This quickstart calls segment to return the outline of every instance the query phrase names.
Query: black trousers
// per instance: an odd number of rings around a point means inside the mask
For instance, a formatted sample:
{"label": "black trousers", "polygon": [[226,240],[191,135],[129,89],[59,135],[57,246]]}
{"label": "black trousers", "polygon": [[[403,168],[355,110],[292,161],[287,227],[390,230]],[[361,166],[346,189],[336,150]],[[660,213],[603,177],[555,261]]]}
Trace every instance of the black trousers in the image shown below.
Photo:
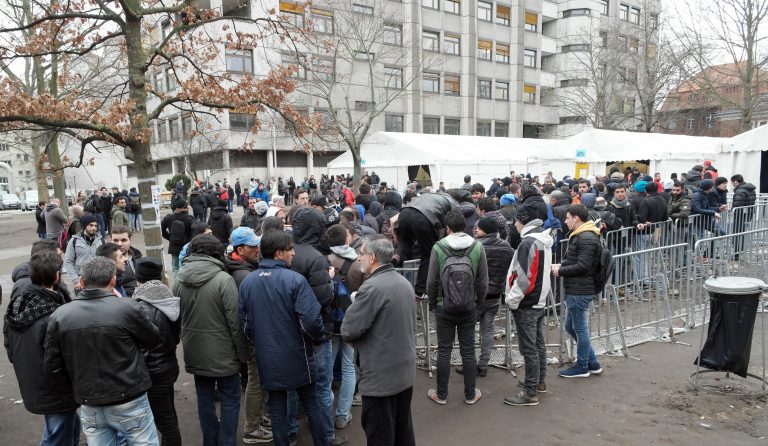
{"label": "black trousers", "polygon": [[398,250],[401,260],[405,261],[413,258],[413,253],[416,252],[420,261],[420,265],[417,274],[415,286],[415,293],[419,296],[423,295],[426,290],[426,283],[429,266],[430,255],[434,244],[439,240],[437,231],[427,217],[417,210],[412,208],[404,208],[401,212],[398,218],[397,232],[398,242]]}
{"label": "black trousers", "polygon": [[415,438],[411,413],[411,403],[413,391],[412,387],[397,394],[386,397],[376,397],[362,396],[362,414],[361,423],[367,439],[367,446],[415,446]]}
{"label": "black trousers", "polygon": [[162,437],[162,446],[172,446],[181,445],[182,443],[174,400],[174,385],[179,373],[178,369],[170,369],[172,370],[151,375],[152,387],[147,391],[147,395],[153,415],[156,427]]}

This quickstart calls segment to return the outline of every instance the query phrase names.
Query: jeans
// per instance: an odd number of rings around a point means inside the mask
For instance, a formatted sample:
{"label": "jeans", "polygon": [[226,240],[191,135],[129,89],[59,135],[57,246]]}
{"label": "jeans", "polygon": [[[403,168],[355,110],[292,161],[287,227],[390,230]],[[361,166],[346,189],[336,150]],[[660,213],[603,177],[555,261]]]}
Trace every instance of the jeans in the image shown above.
{"label": "jeans", "polygon": [[[324,415],[321,407],[317,399],[317,391],[313,382],[290,392],[296,393],[301,402],[308,420],[309,427],[313,440],[315,446],[321,445],[324,446],[330,444],[325,431]],[[290,442],[288,438],[289,437],[290,425],[289,419],[286,415],[288,411],[288,391],[282,390],[269,390],[269,405],[272,425],[273,439],[275,446],[289,446]]]}
{"label": "jeans", "polygon": [[[202,442],[203,446],[237,446],[237,430],[240,407],[240,378],[238,373],[227,377],[206,377],[195,375],[195,382],[199,420],[203,436]],[[217,417],[214,397],[214,388],[217,383],[220,395],[221,417]]]}
{"label": "jeans", "polygon": [[332,387],[333,367],[333,352],[331,340],[324,342],[320,347],[316,348],[314,353],[317,370],[317,376],[316,389],[319,405],[323,411],[322,415],[327,439],[332,441],[335,437],[335,431],[333,415],[333,404],[334,396]]}
{"label": "jeans", "polygon": [[412,387],[394,395],[385,397],[378,397],[362,396],[362,412],[361,423],[367,439],[367,446],[416,446],[411,411],[411,403],[413,391]]}
{"label": "jeans", "polygon": [[525,383],[524,387],[527,395],[534,396],[537,394],[537,386],[545,380],[547,363],[546,358],[547,351],[543,333],[543,324],[546,312],[546,309],[524,308],[520,308],[511,311],[517,328],[518,343],[520,352],[524,359],[525,367]]}
{"label": "jeans", "polygon": [[417,296],[423,295],[426,290],[426,284],[432,247],[439,240],[439,236],[438,232],[426,216],[419,211],[413,208],[404,208],[402,212],[399,214],[397,235],[398,239],[398,247],[397,251],[402,261],[412,258],[414,253],[414,249],[418,250],[418,254],[420,261],[414,288]]}
{"label": "jeans", "polygon": [[141,213],[139,212],[140,213],[135,213],[131,214],[132,229],[135,231],[138,231],[143,229],[143,217]]}
{"label": "jeans", "polygon": [[260,385],[258,370],[255,359],[248,360],[248,379],[245,394],[245,422],[244,431],[247,433],[252,432],[259,428],[261,422],[264,398],[264,392]]}
{"label": "jeans", "polygon": [[156,426],[162,437],[162,446],[174,446],[182,444],[178,423],[178,419],[175,407],[174,394],[174,385],[179,373],[178,367],[164,372],[150,375],[152,382],[152,387],[148,390],[147,395],[154,418]]}
{"label": "jeans", "polygon": [[133,400],[123,404],[108,406],[81,406],[80,413],[82,428],[89,444],[103,446],[113,446],[118,444],[118,433],[120,433],[131,446],[156,446],[160,444],[149,402],[145,393]]}
{"label": "jeans", "polygon": [[475,395],[476,366],[474,346],[475,336],[476,311],[459,314],[449,313],[438,307],[435,311],[436,327],[438,345],[437,368],[437,394],[440,399],[447,398],[451,354],[455,337],[458,331],[459,346],[462,359],[464,383],[464,392],[466,399],[472,399]]}
{"label": "jeans", "polygon": [[494,320],[500,306],[500,301],[497,297],[496,299],[489,299],[477,308],[478,319],[480,324],[480,342],[481,348],[477,367],[483,369],[487,368],[490,360],[490,356],[494,345],[493,328]]}
{"label": "jeans", "polygon": [[43,232],[44,233],[38,233],[39,240],[40,239],[47,239],[47,233]]}
{"label": "jeans", "polygon": [[349,416],[352,404],[356,382],[356,377],[354,359],[355,352],[353,347],[349,344],[345,342],[338,336],[334,336],[332,340],[333,350],[333,358],[336,358],[340,350],[341,354],[341,369],[342,375],[341,384],[338,393],[338,401],[335,416],[345,418]]}
{"label": "jeans", "polygon": [[233,201],[232,199],[228,199],[227,202],[227,207],[228,213],[232,213],[233,211]]}
{"label": "jeans", "polygon": [[582,295],[566,294],[566,306],[567,310],[565,324],[565,329],[571,337],[575,340],[577,347],[577,360],[574,366],[584,369],[588,368],[588,364],[594,364],[598,363],[595,353],[591,345],[589,325],[589,306],[593,298],[593,295]]}
{"label": "jeans", "polygon": [[180,266],[179,257],[179,255],[171,255],[172,261],[172,271],[173,279],[175,280],[177,274]]}
{"label": "jeans", "polygon": [[44,419],[45,423],[40,442],[40,446],[77,446],[79,442],[81,425],[77,411],[76,409],[68,412],[57,413],[53,414],[45,414]]}
{"label": "jeans", "polygon": [[98,225],[100,233],[102,237],[106,235],[106,231],[107,231],[106,225],[104,217],[104,214],[100,212],[96,212],[95,215]]}
{"label": "jeans", "polygon": [[[645,254],[633,255],[633,264],[635,280],[643,285],[648,282],[648,273],[645,261]],[[637,234],[635,239],[637,252],[648,249],[650,238],[650,234]]]}

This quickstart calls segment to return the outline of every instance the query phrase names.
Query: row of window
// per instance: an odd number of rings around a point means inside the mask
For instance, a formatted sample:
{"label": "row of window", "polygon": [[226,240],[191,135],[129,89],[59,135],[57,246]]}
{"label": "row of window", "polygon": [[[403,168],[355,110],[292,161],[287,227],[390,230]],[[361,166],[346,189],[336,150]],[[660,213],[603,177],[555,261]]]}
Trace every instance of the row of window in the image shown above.
{"label": "row of window", "polygon": [[158,67],[153,71],[148,71],[146,81],[156,93],[161,94],[167,92],[172,92],[178,88],[178,85],[175,73],[168,63]]}
{"label": "row of window", "polygon": [[[636,24],[640,24],[641,8],[621,3],[618,11],[620,20]],[[578,9],[571,9],[563,12],[563,18],[579,16],[591,16],[591,10],[587,8],[580,8]],[[600,0],[599,11],[601,15],[608,16],[610,9],[610,0]],[[658,26],[658,14],[649,14],[648,19],[649,25],[653,30]]]}
{"label": "row of window", "polygon": [[[486,80],[488,79],[477,79],[477,98],[482,99],[494,99],[502,101],[509,101],[509,82]],[[422,91],[428,93],[440,93],[440,74],[436,73],[424,73],[422,77]],[[460,87],[461,83],[459,75],[445,75],[443,82],[443,92],[447,95],[461,95],[461,91]],[[523,103],[536,104],[536,85],[525,84],[523,88]]]}
{"label": "row of window", "polygon": [[[457,118],[424,117],[422,123],[422,132],[426,134],[441,134],[441,118],[442,120],[442,134],[447,135],[461,135],[461,120]],[[492,126],[492,121],[477,121],[476,136],[483,136],[507,137],[509,133],[509,122],[494,121]],[[385,131],[390,132],[404,132],[404,115],[388,114],[385,117]]]}
{"label": "row of window", "polygon": [[[683,119],[684,126],[686,130],[693,130],[696,126],[696,118],[691,116]],[[704,122],[705,128],[714,128],[714,114],[709,114],[704,117]],[[675,130],[678,128],[678,124],[677,119],[672,119],[668,120],[668,130]]]}
{"label": "row of window", "polygon": [[176,116],[158,119],[156,123],[156,130],[153,125],[151,135],[151,142],[163,143],[178,140],[190,136],[194,128],[194,123],[191,115],[186,115],[182,116]]}

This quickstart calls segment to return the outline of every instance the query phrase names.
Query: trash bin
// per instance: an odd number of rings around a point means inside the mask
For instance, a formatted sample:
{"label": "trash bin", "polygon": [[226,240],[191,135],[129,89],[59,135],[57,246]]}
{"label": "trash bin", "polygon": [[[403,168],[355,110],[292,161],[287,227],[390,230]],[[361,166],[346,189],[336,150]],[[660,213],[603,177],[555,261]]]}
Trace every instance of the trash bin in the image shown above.
{"label": "trash bin", "polygon": [[699,356],[694,363],[713,370],[731,372],[740,376],[746,378],[749,362],[754,325],[760,296],[766,285],[762,280],[744,277],[719,277],[708,279],[703,286],[710,293],[710,319],[706,341]]}

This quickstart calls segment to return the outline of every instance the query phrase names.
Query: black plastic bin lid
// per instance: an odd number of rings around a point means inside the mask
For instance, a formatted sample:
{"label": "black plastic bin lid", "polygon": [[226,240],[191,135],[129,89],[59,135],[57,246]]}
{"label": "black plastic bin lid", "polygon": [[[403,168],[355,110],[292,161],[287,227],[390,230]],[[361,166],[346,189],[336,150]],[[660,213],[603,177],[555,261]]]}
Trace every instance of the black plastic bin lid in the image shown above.
{"label": "black plastic bin lid", "polygon": [[760,293],[764,290],[768,289],[768,285],[760,279],[746,277],[728,276],[708,278],[704,283],[704,287],[708,292],[724,295],[738,296],[743,295],[748,295],[752,296]]}

